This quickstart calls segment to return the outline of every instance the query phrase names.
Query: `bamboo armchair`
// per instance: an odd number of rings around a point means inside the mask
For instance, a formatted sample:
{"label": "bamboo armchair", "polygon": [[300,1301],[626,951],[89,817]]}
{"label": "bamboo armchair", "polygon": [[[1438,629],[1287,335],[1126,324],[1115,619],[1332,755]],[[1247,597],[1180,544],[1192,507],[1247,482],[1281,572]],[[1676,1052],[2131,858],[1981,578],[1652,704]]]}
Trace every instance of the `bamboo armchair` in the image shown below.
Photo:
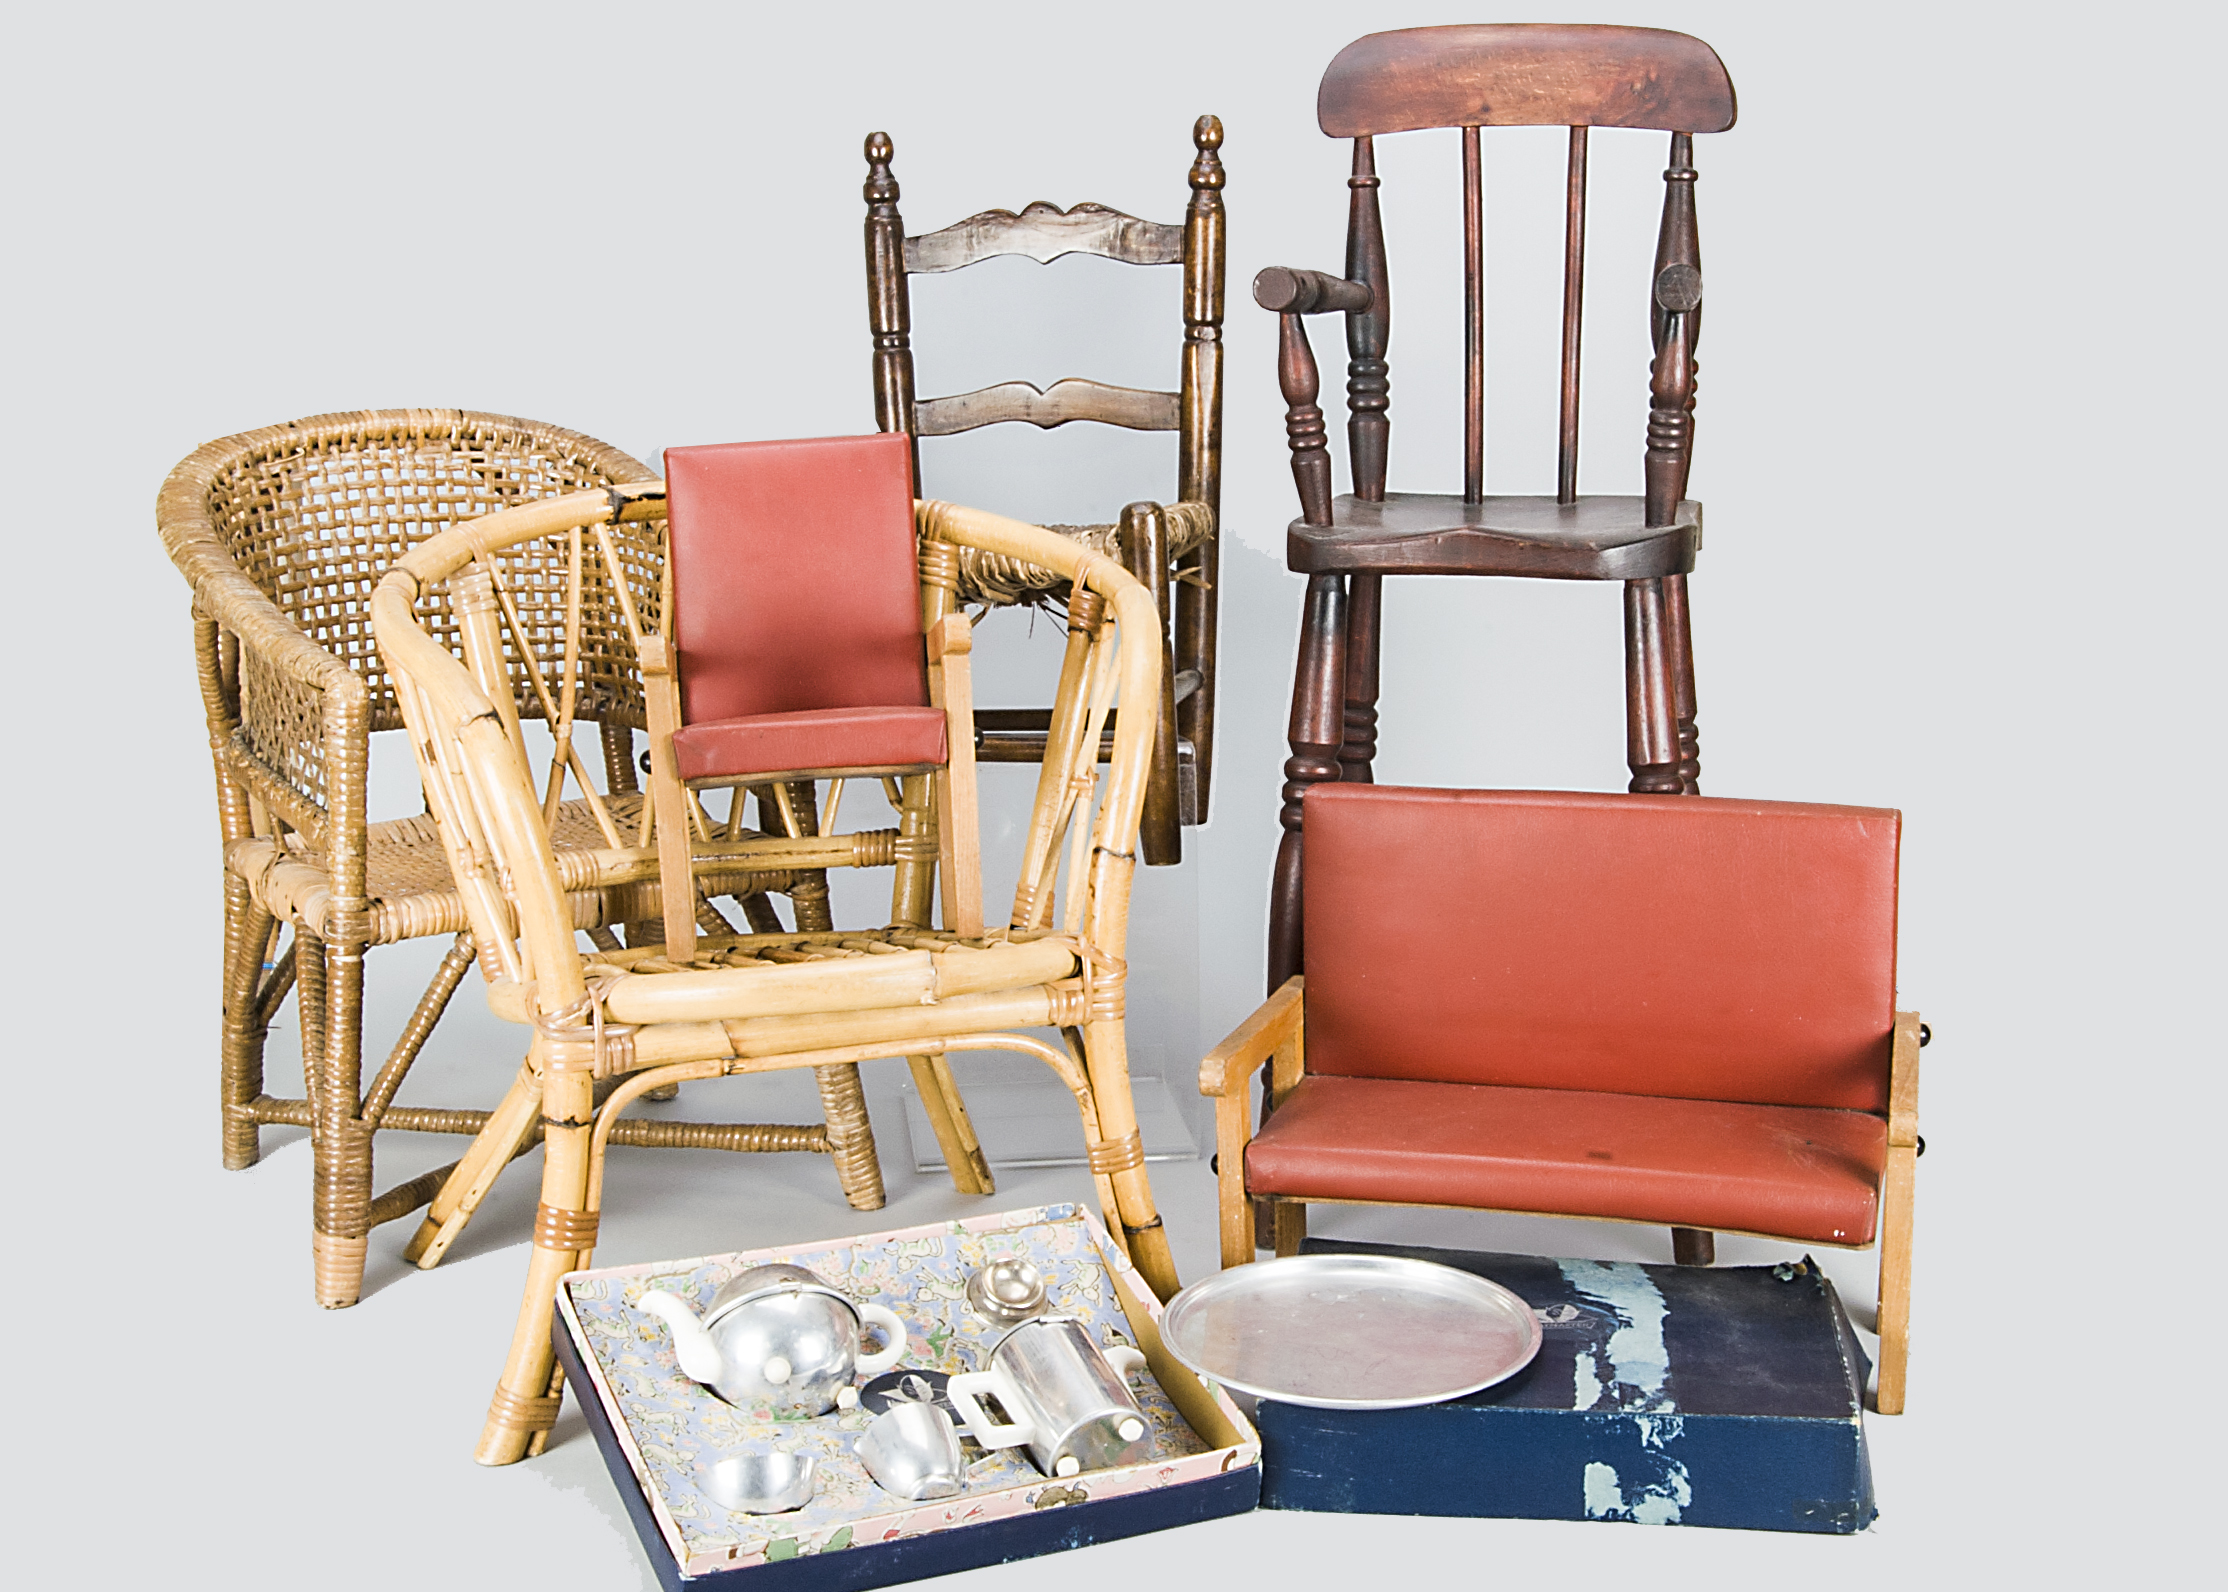
{"label": "bamboo armchair", "polygon": [[[1170,1296],[1178,1283],[1145,1170],[1126,1069],[1123,958],[1135,847],[1161,682],[1160,629],[1151,593],[1108,560],[1038,528],[935,502],[915,507],[922,543],[974,549],[1040,566],[1071,582],[1078,597],[1009,928],[976,938],[920,928],[707,937],[685,968],[641,949],[582,954],[540,794],[505,714],[494,617],[481,606],[455,605],[466,641],[462,663],[421,615],[534,539],[589,530],[607,558],[623,528],[663,514],[662,488],[654,482],[532,504],[455,527],[404,556],[373,593],[372,615],[478,944],[491,1010],[532,1029],[526,1074],[546,1145],[541,1202],[520,1314],[476,1457],[500,1465],[540,1450],[560,1406],[548,1325],[559,1276],[588,1263],[596,1241],[603,1157],[627,1106],[650,1090],[687,1079],[959,1050],[1004,1050],[1034,1057],[1054,1069],[1075,1095],[1097,1192],[1112,1230],[1158,1294]],[[491,1124],[456,1175],[463,1179],[508,1157],[510,1142]],[[1103,786],[1089,756],[1117,699],[1126,705]],[[596,852],[596,866],[620,872],[652,864],[654,846]],[[1051,1026],[1063,1030],[1063,1049],[1015,1030]],[[1063,853],[1066,859],[1063,911],[1053,923]]]}
{"label": "bamboo armchair", "polygon": [[[159,534],[193,591],[197,663],[216,773],[225,873],[220,1093],[224,1165],[253,1166],[264,1125],[308,1126],[314,1143],[313,1256],[318,1302],[337,1309],[357,1299],[370,1230],[436,1200],[450,1167],[373,1195],[373,1141],[381,1129],[478,1135],[489,1112],[397,1104],[396,1094],[477,953],[471,925],[430,814],[370,822],[365,788],[371,735],[403,724],[390,678],[370,637],[370,587],[402,553],[464,520],[533,499],[654,479],[642,464],[594,439],[535,421],[455,410],[390,410],[323,415],[215,440],[180,463],[158,498]],[[508,681],[498,693],[507,719],[545,718],[568,748],[573,723],[599,726],[608,795],[554,803],[550,825],[574,921],[607,944],[656,938],[662,906],[654,870],[602,879],[579,860],[641,817],[631,739],[647,723],[640,670],[619,613],[624,603],[651,625],[662,619],[663,526],[643,519],[615,531],[616,570],[570,591],[565,544],[520,544],[506,554],[498,603],[510,631]],[[883,1196],[862,1094],[840,1075],[822,1081],[830,1127],[630,1121],[619,1143],[833,1153],[850,1202],[876,1209]],[[371,946],[451,935],[450,949],[368,1088],[361,1074],[363,963]],[[289,991],[299,987],[306,1099],[272,1098],[262,1087],[267,1030]],[[792,888],[812,875],[718,869],[700,881],[715,894]],[[430,1267],[453,1239],[460,1185],[406,1253]],[[458,616],[445,596],[428,613],[444,643],[459,644]]]}
{"label": "bamboo armchair", "polygon": [[[1222,406],[1221,350],[1226,246],[1221,122],[1210,114],[1195,120],[1186,217],[1179,225],[1150,222],[1089,202],[1063,210],[1039,201],[1018,212],[987,210],[930,233],[906,236],[890,136],[878,131],[866,139],[866,253],[877,426],[912,438],[914,482],[920,484],[919,438],[952,435],[999,423],[1025,423],[1047,429],[1079,421],[1179,434],[1175,500],[1131,502],[1110,524],[1050,527],[1118,560],[1154,594],[1164,631],[1163,694],[1141,832],[1143,861],[1154,867],[1181,861],[1181,827],[1204,824],[1208,813],[1215,711]],[[997,256],[1024,256],[1046,264],[1068,254],[1094,255],[1136,266],[1180,266],[1183,273],[1183,324],[1178,391],[1141,391],[1070,376],[1044,390],[1019,380],[949,397],[916,398],[910,276],[955,271]],[[988,607],[1064,600],[1064,584],[1046,572],[967,552],[961,557],[959,597]],[[989,709],[976,715],[983,762],[1038,763],[1046,754],[1051,715],[1045,709]]]}

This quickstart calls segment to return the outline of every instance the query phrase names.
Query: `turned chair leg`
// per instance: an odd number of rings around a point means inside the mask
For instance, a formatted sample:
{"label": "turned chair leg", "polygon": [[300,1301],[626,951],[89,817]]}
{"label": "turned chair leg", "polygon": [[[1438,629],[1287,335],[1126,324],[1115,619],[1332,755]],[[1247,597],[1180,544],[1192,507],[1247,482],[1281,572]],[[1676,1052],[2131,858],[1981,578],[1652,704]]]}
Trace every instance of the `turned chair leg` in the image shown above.
{"label": "turned chair leg", "polygon": [[1345,734],[1347,599],[1343,578],[1335,575],[1310,576],[1292,699],[1280,822],[1283,832],[1276,861],[1271,900],[1268,993],[1272,994],[1302,968],[1302,815],[1304,794],[1311,785],[1340,779],[1339,756]]}
{"label": "turned chair leg", "polygon": [[1679,787],[1683,794],[1699,794],[1699,758],[1696,689],[1687,576],[1677,575],[1663,578],[1666,630],[1669,649],[1673,706],[1677,734]]}
{"label": "turned chair leg", "polygon": [[1665,580],[1649,579],[1625,582],[1626,681],[1629,790],[1635,793],[1679,793],[1682,789],[1679,768],[1679,739],[1672,653],[1665,602]]}

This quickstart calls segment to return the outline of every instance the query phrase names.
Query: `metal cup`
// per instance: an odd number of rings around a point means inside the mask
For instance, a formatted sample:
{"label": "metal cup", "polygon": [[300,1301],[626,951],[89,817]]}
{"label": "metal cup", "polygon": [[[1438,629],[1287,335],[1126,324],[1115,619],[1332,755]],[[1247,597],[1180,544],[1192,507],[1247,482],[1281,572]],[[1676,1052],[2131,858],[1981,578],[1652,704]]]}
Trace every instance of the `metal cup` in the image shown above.
{"label": "metal cup", "polygon": [[813,1498],[816,1488],[816,1461],[813,1455],[797,1450],[750,1450],[728,1456],[713,1465],[707,1489],[715,1500],[731,1510],[752,1514],[782,1513],[801,1508]]}
{"label": "metal cup", "polygon": [[965,1469],[958,1434],[949,1416],[934,1403],[898,1401],[869,1423],[856,1442],[856,1453],[872,1478],[884,1490],[913,1502],[953,1496],[965,1487]]}

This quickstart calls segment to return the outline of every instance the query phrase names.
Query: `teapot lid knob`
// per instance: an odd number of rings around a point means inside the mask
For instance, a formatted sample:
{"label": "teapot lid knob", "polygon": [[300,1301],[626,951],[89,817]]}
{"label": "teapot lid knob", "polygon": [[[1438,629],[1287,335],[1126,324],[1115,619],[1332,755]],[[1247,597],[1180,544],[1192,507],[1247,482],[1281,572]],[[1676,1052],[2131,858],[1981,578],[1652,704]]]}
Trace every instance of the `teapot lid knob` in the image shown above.
{"label": "teapot lid knob", "polygon": [[778,1355],[768,1359],[765,1363],[762,1372],[763,1380],[770,1386],[781,1386],[787,1383],[792,1375],[793,1367],[787,1359]]}

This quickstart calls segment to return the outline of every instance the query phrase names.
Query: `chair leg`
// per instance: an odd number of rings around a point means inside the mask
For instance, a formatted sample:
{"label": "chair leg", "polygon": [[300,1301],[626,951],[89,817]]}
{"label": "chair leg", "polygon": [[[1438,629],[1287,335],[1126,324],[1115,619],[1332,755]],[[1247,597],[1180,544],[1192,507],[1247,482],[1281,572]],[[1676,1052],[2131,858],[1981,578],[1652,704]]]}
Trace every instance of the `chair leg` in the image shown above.
{"label": "chair leg", "polygon": [[315,1138],[313,1253],[318,1303],[329,1310],[352,1306],[359,1297],[368,1242],[370,1208],[373,1196],[373,1131],[361,1118],[361,1027],[365,948],[361,942],[329,941],[324,943],[326,1020],[321,1045],[323,1081],[314,1109],[324,1131]]}
{"label": "chair leg", "polygon": [[1108,1166],[1128,1254],[1145,1282],[1162,1302],[1172,1298],[1181,1287],[1162,1220],[1156,1209],[1142,1154],[1127,1061],[1125,1022],[1120,1016],[1086,1022],[1082,1030],[1085,1058],[1102,1141],[1115,1145],[1127,1141],[1138,1147],[1127,1165]]}
{"label": "chair leg", "polygon": [[259,1127],[252,1110],[263,1089],[263,1055],[267,1032],[262,1016],[263,960],[274,920],[256,905],[246,881],[227,871],[224,887],[225,930],[223,958],[222,1023],[220,1037],[220,1102],[223,1164],[228,1171],[251,1168],[259,1158]]}
{"label": "chair leg", "polygon": [[1706,1267],[1715,1265],[1714,1233],[1709,1230],[1674,1226],[1671,1231],[1675,1264],[1683,1266]]}
{"label": "chair leg", "polygon": [[1341,576],[1315,574],[1309,581],[1288,730],[1291,755],[1285,763],[1280,820],[1283,832],[1275,866],[1270,913],[1268,993],[1272,994],[1302,968],[1302,802],[1310,785],[1339,779],[1345,715],[1346,592]]}
{"label": "chair leg", "polygon": [[1696,690],[1687,576],[1677,575],[1663,578],[1667,640],[1669,644],[1673,706],[1678,738],[1678,770],[1682,794],[1699,794],[1699,759]]}
{"label": "chair leg", "polygon": [[847,1202],[855,1209],[869,1211],[882,1208],[887,1202],[875,1144],[856,1063],[841,1063],[814,1068],[827,1127],[830,1153]]}
{"label": "chair leg", "polygon": [[984,1195],[996,1192],[994,1178],[976,1137],[961,1094],[944,1056],[907,1056],[908,1065],[923,1107],[943,1152],[955,1190],[963,1194]]}
{"label": "chair leg", "polygon": [[1373,783],[1373,763],[1376,750],[1380,667],[1380,622],[1383,576],[1358,574],[1350,577],[1346,643],[1342,743],[1339,751],[1341,783]]}
{"label": "chair leg", "polygon": [[1152,593],[1160,618],[1163,664],[1160,707],[1140,824],[1141,856],[1147,866],[1173,865],[1181,861],[1182,847],[1173,651],[1170,644],[1172,613],[1171,571],[1167,551],[1166,518],[1160,504],[1139,501],[1123,508],[1117,528],[1118,548],[1124,567]]}
{"label": "chair leg", "polygon": [[1915,1190],[1915,1146],[1890,1146],[1883,1184],[1880,1220],[1881,1229],[1878,1298],[1879,1363],[1876,1408],[1883,1415],[1901,1414],[1905,1409],[1909,1335],[1911,1268]]}
{"label": "chair leg", "polygon": [[1625,582],[1626,679],[1629,791],[1636,793],[1680,793],[1678,733],[1663,579],[1646,579]]}
{"label": "chair leg", "polygon": [[1298,1254],[1306,1234],[1307,1207],[1304,1201],[1278,1198],[1269,1202],[1273,1208],[1274,1248],[1277,1258],[1287,1258]]}
{"label": "chair leg", "polygon": [[559,1279],[579,1263],[581,1245],[567,1241],[566,1227],[585,1220],[593,1116],[593,1081],[586,1072],[544,1072],[539,1102],[546,1132],[541,1203],[524,1291],[510,1349],[474,1457],[482,1465],[512,1464],[540,1446],[555,1421],[560,1402],[551,1337],[551,1314]]}
{"label": "chair leg", "polygon": [[538,1123],[541,1101],[541,1082],[530,1067],[522,1067],[506,1094],[443,1185],[402,1256],[425,1271],[437,1265],[466,1226],[500,1173],[530,1140]]}

